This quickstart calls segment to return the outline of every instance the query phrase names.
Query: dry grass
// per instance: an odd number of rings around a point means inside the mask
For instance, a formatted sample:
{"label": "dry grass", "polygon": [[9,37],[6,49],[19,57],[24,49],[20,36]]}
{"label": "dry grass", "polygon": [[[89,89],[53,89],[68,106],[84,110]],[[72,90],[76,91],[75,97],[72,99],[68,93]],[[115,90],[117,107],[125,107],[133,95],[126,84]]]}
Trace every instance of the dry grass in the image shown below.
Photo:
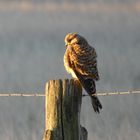
{"label": "dry grass", "polygon": [[140,12],[140,2],[136,2],[131,4],[114,4],[96,3],[86,3],[88,4],[82,3],[64,3],[60,4],[56,3],[39,3],[35,4],[31,2],[26,2],[26,1],[24,2],[0,2],[0,11],[10,11],[17,10],[25,12],[32,11],[50,11],[54,12],[59,11],[77,11],[84,12],[88,11],[88,12],[92,11],[99,12],[97,11],[110,12],[115,12],[119,11],[126,12]]}

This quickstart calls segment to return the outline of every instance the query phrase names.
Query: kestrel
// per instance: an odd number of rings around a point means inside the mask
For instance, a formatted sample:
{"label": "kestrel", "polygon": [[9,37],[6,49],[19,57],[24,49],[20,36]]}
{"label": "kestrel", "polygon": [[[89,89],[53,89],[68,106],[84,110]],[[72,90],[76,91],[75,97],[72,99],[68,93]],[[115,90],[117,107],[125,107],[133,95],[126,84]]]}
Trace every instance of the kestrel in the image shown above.
{"label": "kestrel", "polygon": [[97,59],[96,61],[97,55],[95,49],[89,45],[85,38],[80,35],[76,33],[70,33],[66,35],[65,39],[66,51],[64,55],[64,64],[66,71],[72,75],[72,77],[78,79],[83,87],[89,95],[90,95],[93,108],[95,112],[99,113],[102,108],[102,106],[96,94],[96,88],[95,81],[99,80],[99,78],[97,66]]}

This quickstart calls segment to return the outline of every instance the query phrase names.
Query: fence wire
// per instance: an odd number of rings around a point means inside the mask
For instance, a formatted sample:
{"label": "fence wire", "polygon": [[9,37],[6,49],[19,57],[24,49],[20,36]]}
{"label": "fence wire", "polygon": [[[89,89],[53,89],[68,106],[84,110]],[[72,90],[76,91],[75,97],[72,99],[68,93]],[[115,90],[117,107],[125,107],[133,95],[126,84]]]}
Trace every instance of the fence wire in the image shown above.
{"label": "fence wire", "polygon": [[35,93],[31,93],[33,94],[29,93],[31,94],[27,93],[26,94],[24,93],[2,93],[1,92],[0,97],[44,97],[45,95],[46,94]]}
{"label": "fence wire", "polygon": [[[40,93],[31,93],[33,94],[29,93],[31,94],[25,93],[27,94],[23,93],[2,93],[1,92],[0,97],[44,97],[47,95]],[[103,96],[118,95],[123,95],[136,94],[140,94],[140,90],[133,90],[131,91],[116,92],[104,92],[100,93],[100,92],[95,95],[99,96]],[[90,96],[86,94],[86,96],[84,93],[83,97]]]}

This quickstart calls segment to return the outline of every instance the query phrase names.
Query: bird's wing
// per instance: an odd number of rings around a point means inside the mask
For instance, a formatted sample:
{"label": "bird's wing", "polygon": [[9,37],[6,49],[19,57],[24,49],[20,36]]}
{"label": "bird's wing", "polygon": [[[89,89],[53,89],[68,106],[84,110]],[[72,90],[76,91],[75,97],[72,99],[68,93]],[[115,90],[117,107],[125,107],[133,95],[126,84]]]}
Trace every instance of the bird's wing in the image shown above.
{"label": "bird's wing", "polygon": [[88,77],[93,78],[95,80],[99,80],[99,77],[97,65],[97,59],[96,61],[97,55],[95,49],[89,46],[84,48],[78,47],[80,48],[76,47],[72,47],[70,55],[71,63],[74,63],[74,65],[76,69],[77,72],[82,75]]}
{"label": "bird's wing", "polygon": [[[89,74],[90,72],[87,70],[81,70],[85,68],[83,67],[81,69],[81,66],[79,67],[79,61],[76,60],[78,60],[77,55],[72,53],[73,56],[69,57],[72,65],[71,65],[74,72],[78,79],[82,85],[83,87],[91,97],[92,105],[95,112],[99,113],[100,111],[101,108],[102,110],[102,106],[97,96],[96,95],[96,89],[95,80],[94,82],[95,78],[91,77],[88,75],[87,74]],[[91,75],[93,75],[96,74],[91,72]],[[83,66],[85,63],[82,63]],[[97,76],[99,75],[95,75]],[[97,78],[99,77],[95,77]],[[82,61],[83,62],[83,59]],[[85,74],[86,72],[86,75]],[[80,63],[81,64],[81,62]]]}
{"label": "bird's wing", "polygon": [[66,54],[68,59],[67,60],[68,63],[70,68],[73,69],[74,72],[78,79],[82,85],[83,87],[91,97],[92,105],[95,112],[99,113],[102,108],[102,106],[97,96],[96,95],[96,88],[95,81],[93,80],[97,80],[99,79],[97,67],[96,58],[97,57],[96,53],[94,49],[90,50],[88,49],[84,49],[82,50],[79,46],[79,51],[77,46],[75,50],[72,46],[69,46],[67,49]]}

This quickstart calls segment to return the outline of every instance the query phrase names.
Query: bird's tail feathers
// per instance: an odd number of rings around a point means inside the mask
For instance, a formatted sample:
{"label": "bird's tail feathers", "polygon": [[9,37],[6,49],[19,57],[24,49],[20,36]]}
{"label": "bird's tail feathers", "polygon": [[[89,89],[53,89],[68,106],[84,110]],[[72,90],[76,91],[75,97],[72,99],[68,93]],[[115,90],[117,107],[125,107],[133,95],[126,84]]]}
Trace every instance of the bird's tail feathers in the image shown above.
{"label": "bird's tail feathers", "polygon": [[91,96],[91,101],[93,108],[96,113],[100,113],[100,109],[102,109],[102,106],[98,98],[98,97],[95,96]]}
{"label": "bird's tail feathers", "polygon": [[87,92],[90,96],[91,98],[93,108],[96,113],[99,113],[100,111],[101,108],[102,110],[102,106],[97,96],[96,95],[96,87],[94,79],[87,77],[82,76],[77,72],[75,70],[75,73],[76,75],[83,87]]}

